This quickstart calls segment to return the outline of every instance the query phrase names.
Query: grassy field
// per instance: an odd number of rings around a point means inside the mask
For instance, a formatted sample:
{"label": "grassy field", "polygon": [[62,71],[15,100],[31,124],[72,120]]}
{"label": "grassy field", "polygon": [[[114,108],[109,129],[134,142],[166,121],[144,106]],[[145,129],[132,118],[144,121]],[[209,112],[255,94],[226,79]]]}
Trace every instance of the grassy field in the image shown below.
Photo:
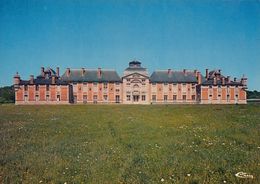
{"label": "grassy field", "polygon": [[[168,105],[138,106],[116,105],[100,105],[40,106],[25,106],[3,105],[0,108],[0,183],[26,183],[30,184],[41,183],[95,183],[182,183],[260,183],[260,105],[243,105],[239,106],[223,105]],[[234,175],[242,170],[255,178],[239,178]]]}

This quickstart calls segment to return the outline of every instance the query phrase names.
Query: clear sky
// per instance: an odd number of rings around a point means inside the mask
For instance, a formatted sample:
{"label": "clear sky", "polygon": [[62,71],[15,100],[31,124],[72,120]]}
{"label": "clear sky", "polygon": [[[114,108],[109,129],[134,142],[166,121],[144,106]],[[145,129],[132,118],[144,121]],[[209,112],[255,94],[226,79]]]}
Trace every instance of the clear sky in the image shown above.
{"label": "clear sky", "polygon": [[249,78],[248,86],[250,90],[260,90],[260,1],[241,1],[237,0],[223,1],[186,1],[120,0],[114,1],[102,0],[70,0],[0,0],[0,86],[11,85],[13,76],[17,70],[23,79],[28,79],[30,74],[39,75],[41,66],[60,67],[62,74],[67,67],[74,68],[99,68],[116,69],[121,76],[129,61],[135,59],[141,61],[144,67],[147,67],[150,73],[154,70],[171,68],[176,70],[189,69],[198,69],[205,75],[205,68],[214,69],[222,68],[223,74],[235,77],[240,77],[244,74]]}

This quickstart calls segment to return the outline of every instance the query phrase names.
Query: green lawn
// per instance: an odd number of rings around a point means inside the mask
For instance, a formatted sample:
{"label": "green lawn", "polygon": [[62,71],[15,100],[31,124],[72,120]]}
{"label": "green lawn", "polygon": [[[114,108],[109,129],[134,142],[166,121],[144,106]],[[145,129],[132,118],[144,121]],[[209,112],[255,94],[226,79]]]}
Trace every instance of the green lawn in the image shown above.
{"label": "green lawn", "polygon": [[[58,106],[25,106],[3,105],[0,108],[0,183],[26,183],[30,184],[39,183],[95,183],[149,183],[237,183],[260,183],[260,105],[151,105],[139,106],[117,105],[80,105]],[[241,171],[253,175],[253,179],[236,178],[235,174]]]}

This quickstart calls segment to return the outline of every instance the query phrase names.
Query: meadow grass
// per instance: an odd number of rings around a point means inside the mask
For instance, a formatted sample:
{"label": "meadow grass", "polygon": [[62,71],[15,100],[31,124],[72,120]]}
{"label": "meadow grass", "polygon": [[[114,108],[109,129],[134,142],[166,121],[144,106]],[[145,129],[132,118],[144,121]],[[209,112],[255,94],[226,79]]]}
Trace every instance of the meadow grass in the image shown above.
{"label": "meadow grass", "polygon": [[[0,106],[0,183],[26,183],[30,184],[39,183],[127,183],[133,184],[138,183],[188,183],[192,184],[201,183],[260,183],[260,105],[250,105],[135,105],[86,105],[52,106],[24,106],[4,105]],[[241,171],[254,175],[253,179],[236,178],[235,174]]]}

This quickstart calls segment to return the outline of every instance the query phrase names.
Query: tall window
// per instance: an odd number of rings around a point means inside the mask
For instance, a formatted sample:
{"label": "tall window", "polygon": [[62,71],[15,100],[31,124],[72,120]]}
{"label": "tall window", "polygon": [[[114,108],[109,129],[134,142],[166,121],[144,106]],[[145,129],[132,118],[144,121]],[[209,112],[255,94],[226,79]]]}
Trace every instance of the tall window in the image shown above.
{"label": "tall window", "polygon": [[120,96],[118,95],[116,95],[116,103],[119,103],[120,101]]}
{"label": "tall window", "polygon": [[130,101],[131,99],[130,95],[125,96],[127,97],[127,101]]}
{"label": "tall window", "polygon": [[164,101],[167,101],[168,97],[168,95],[164,95]]}
{"label": "tall window", "polygon": [[146,100],[146,96],[144,95],[142,95],[142,101],[145,101]]}
{"label": "tall window", "polygon": [[26,85],[24,85],[24,91],[28,91],[28,86]]}
{"label": "tall window", "polygon": [[97,95],[94,95],[93,98],[93,102],[96,103],[97,103]]}
{"label": "tall window", "polygon": [[107,95],[103,95],[104,102],[105,101],[109,100],[108,99],[108,96]]}
{"label": "tall window", "polygon": [[77,95],[75,95],[73,96],[74,100],[74,103],[77,103]]}
{"label": "tall window", "polygon": [[49,95],[46,95],[46,101],[49,101]]}
{"label": "tall window", "polygon": [[107,83],[104,83],[103,86],[104,89],[107,89]]}
{"label": "tall window", "polygon": [[195,95],[192,95],[192,100],[195,100]]}
{"label": "tall window", "polygon": [[28,95],[24,95],[24,101],[27,102],[28,100]]}
{"label": "tall window", "polygon": [[35,95],[35,100],[38,101],[39,101],[39,95]]}
{"label": "tall window", "polygon": [[156,101],[156,95],[152,95],[152,101]]}
{"label": "tall window", "polygon": [[176,101],[177,99],[177,95],[173,95],[173,101]]}
{"label": "tall window", "polygon": [[87,103],[87,95],[83,95],[83,103]]}
{"label": "tall window", "polygon": [[46,85],[46,91],[49,91],[49,85]]}
{"label": "tall window", "polygon": [[57,95],[57,101],[60,101],[60,95]]}
{"label": "tall window", "polygon": [[36,85],[35,88],[36,91],[39,91],[39,85]]}
{"label": "tall window", "polygon": [[183,95],[183,100],[186,101],[186,95]]}

